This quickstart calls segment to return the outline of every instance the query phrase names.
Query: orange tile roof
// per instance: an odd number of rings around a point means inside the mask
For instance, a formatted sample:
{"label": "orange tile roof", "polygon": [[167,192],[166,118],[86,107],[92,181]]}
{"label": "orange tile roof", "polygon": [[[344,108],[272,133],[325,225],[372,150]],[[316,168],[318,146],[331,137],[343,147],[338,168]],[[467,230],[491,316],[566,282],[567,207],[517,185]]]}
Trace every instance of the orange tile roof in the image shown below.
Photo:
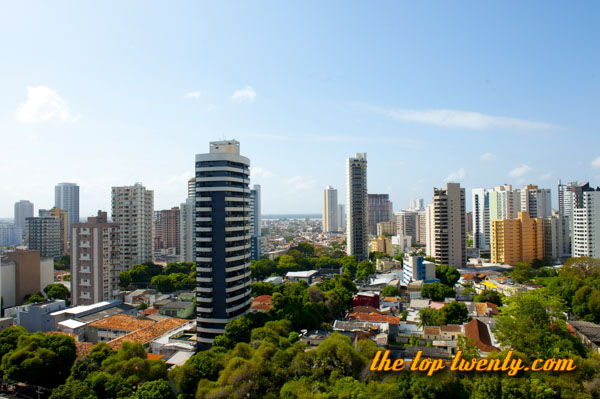
{"label": "orange tile roof", "polygon": [[136,318],[136,316],[120,314],[117,314],[104,318],[90,324],[91,327],[110,329],[130,331],[135,331],[141,329],[146,328],[154,324],[156,322],[149,320],[141,320]]}
{"label": "orange tile roof", "polygon": [[159,310],[152,307],[153,308],[149,308],[143,311],[143,314],[146,316],[159,313]]}
{"label": "orange tile roof", "polygon": [[262,303],[271,304],[271,298],[273,298],[269,295],[262,295],[253,299],[253,302],[258,303]]}
{"label": "orange tile roof", "polygon": [[189,322],[189,320],[174,318],[166,318],[148,327],[127,334],[108,342],[108,345],[112,347],[113,349],[118,350],[123,342],[127,341],[130,342],[145,344],[154,339],[184,324]]}
{"label": "orange tile roof", "polygon": [[474,340],[475,344],[481,351],[486,352],[495,352],[500,350],[493,346],[488,330],[487,325],[479,320],[475,319],[465,324],[465,336]]}
{"label": "orange tile roof", "polygon": [[69,332],[57,331],[49,331],[45,333],[46,335],[55,334],[60,334],[69,336],[75,339],[78,337],[79,337],[79,335],[74,333]]}
{"label": "orange tile roof", "polygon": [[487,311],[487,307],[485,303],[475,303],[476,311],[476,312],[478,316],[482,316],[486,315]]}
{"label": "orange tile roof", "polygon": [[436,335],[440,333],[440,328],[438,327],[424,327],[423,335]]}
{"label": "orange tile roof", "polygon": [[460,325],[442,325],[444,326],[440,326],[440,330],[443,332],[462,332],[462,326]]}
{"label": "orange tile roof", "polygon": [[91,349],[94,345],[93,343],[89,342],[81,342],[77,341],[75,342],[76,348],[76,353],[77,357],[87,355]]}
{"label": "orange tile roof", "polygon": [[370,306],[355,306],[357,307],[352,307],[351,312],[352,313],[375,313],[382,314],[377,308]]}
{"label": "orange tile roof", "polygon": [[258,303],[253,302],[251,306],[252,311],[253,310],[260,311],[267,311],[273,308],[273,305],[268,304],[266,303],[262,303],[258,302]]}
{"label": "orange tile roof", "polygon": [[386,322],[390,324],[399,324],[401,320],[400,317],[391,316],[383,315],[375,313],[362,313],[358,312],[360,313],[355,313],[349,314],[348,318],[352,319],[356,319],[361,321],[380,322]]}
{"label": "orange tile roof", "polygon": [[394,297],[385,297],[384,296],[383,301],[388,302],[397,302],[398,300],[398,298]]}
{"label": "orange tile roof", "polygon": [[156,354],[152,353],[148,353],[147,355],[147,359],[150,360],[158,360],[163,359],[164,355]]}

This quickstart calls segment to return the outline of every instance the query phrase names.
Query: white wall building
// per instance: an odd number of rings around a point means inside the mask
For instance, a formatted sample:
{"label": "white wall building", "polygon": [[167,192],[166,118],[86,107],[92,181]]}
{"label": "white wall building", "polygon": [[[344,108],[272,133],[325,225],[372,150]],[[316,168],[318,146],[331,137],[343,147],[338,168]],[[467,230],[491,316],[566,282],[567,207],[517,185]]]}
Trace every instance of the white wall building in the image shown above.
{"label": "white wall building", "polygon": [[339,229],[338,222],[338,206],[337,189],[335,189],[329,185],[324,189],[323,196],[323,232],[335,232]]}

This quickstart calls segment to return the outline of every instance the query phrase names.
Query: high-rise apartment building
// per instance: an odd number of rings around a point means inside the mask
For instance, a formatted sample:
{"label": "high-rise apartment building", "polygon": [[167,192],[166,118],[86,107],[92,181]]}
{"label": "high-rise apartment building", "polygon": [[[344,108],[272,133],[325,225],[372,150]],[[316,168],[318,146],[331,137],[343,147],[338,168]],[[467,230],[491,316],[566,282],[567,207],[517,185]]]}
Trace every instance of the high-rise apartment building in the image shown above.
{"label": "high-rise apartment building", "polygon": [[179,255],[180,247],[180,211],[179,207],[174,207],[168,210],[160,210],[154,212],[154,222],[153,226],[154,230],[154,249],[173,249],[176,255]]}
{"label": "high-rise apartment building", "polygon": [[377,237],[386,236],[393,236],[397,234],[397,231],[395,223],[396,222],[390,221],[386,222],[381,222],[377,224]]}
{"label": "high-rise apartment building", "polygon": [[571,248],[573,257],[585,257],[600,258],[600,188],[594,189],[589,187],[589,183],[573,188],[573,215],[571,236],[572,238],[572,244]]}
{"label": "high-rise apartment building", "polygon": [[119,249],[120,241],[119,224],[115,222],[108,222],[107,212],[98,211],[97,217],[89,217],[85,223],[75,223],[71,225],[71,300],[74,305],[89,305],[117,297],[120,293],[119,284],[120,273],[127,270],[121,266]]}
{"label": "high-rise apartment building", "polygon": [[323,197],[323,232],[336,232],[338,229],[338,205],[337,190],[332,187],[333,186],[328,185],[324,190]]}
{"label": "high-rise apartment building", "polygon": [[472,189],[473,219],[473,247],[475,248],[487,250],[490,248],[490,223],[489,200],[489,194],[485,188],[477,188]]}
{"label": "high-rise apartment building", "polygon": [[368,233],[372,235],[376,235],[377,229],[377,223],[391,221],[393,218],[392,202],[389,201],[389,194],[368,194]]}
{"label": "high-rise apartment building", "polygon": [[428,256],[434,257],[437,264],[443,264],[455,267],[463,267],[466,263],[466,252],[465,189],[460,187],[460,183],[447,183],[445,189],[434,188],[433,204],[427,206],[427,252]]}
{"label": "high-rise apartment building", "polygon": [[188,198],[194,198],[195,196],[195,183],[196,179],[193,177],[188,180]]}
{"label": "high-rise apartment building", "polygon": [[40,257],[40,252],[36,250],[18,250],[3,252],[0,256],[0,296],[2,299],[1,304],[3,309],[24,304],[26,301],[25,297],[33,295],[43,291],[46,286],[54,282],[54,262],[52,257]]}
{"label": "high-rise apartment building", "polygon": [[368,239],[368,206],[367,183],[367,164],[366,153],[357,153],[355,157],[348,158],[346,164],[347,189],[346,214],[347,254],[356,258],[358,262],[368,259],[369,246]]}
{"label": "high-rise apartment building", "polygon": [[552,260],[562,260],[570,257],[569,228],[568,223],[568,219],[553,209],[552,216],[543,219],[544,249],[544,258]]}
{"label": "high-rise apartment building", "polygon": [[179,252],[180,256],[180,261],[185,262],[195,262],[195,225],[194,221],[195,207],[195,202],[194,198],[187,198],[185,202],[180,204],[180,248]]}
{"label": "high-rise apartment building", "polygon": [[29,250],[36,250],[40,252],[40,257],[44,258],[49,257],[56,257],[61,255],[61,237],[60,220],[53,217],[31,217],[26,219],[27,227],[27,244]]}
{"label": "high-rise apartment building", "polygon": [[79,186],[74,183],[60,183],[55,186],[55,208],[59,208],[68,212],[68,221],[67,230],[69,231],[69,235],[68,239],[70,240],[70,224],[79,222]]}
{"label": "high-rise apartment building", "polygon": [[342,204],[338,204],[337,216],[337,220],[338,230],[346,230],[346,217],[345,206]]}
{"label": "high-rise apartment building", "polygon": [[61,249],[60,247],[61,254],[66,254],[68,251],[68,241],[69,233],[68,212],[59,208],[54,207],[50,210],[40,209],[38,212],[40,217],[52,217],[60,221],[60,225],[61,237],[60,236],[61,244]]}
{"label": "high-rise apartment building", "polygon": [[466,216],[466,229],[467,233],[472,233],[473,231],[473,211],[467,211]]}
{"label": "high-rise apartment building", "polygon": [[261,259],[264,253],[263,245],[261,235],[261,227],[262,223],[261,212],[261,189],[260,185],[254,185],[250,192],[250,214],[251,236],[251,260],[257,260]]}
{"label": "high-rise apartment building", "polygon": [[121,269],[125,271],[130,269],[133,265],[151,262],[153,257],[153,242],[152,238],[153,230],[153,218],[154,196],[152,190],[147,190],[141,183],[137,183],[131,186],[112,187],[112,197],[111,201],[112,215],[112,221],[118,223],[119,229],[119,245]]}
{"label": "high-rise apartment building", "polygon": [[521,191],[521,211],[529,213],[530,217],[535,218],[542,218],[551,216],[551,189],[541,189],[534,185],[525,185]]}
{"label": "high-rise apartment building", "polygon": [[519,262],[531,263],[536,259],[544,259],[544,243],[543,218],[531,218],[527,212],[518,212],[518,219],[504,219],[492,220],[491,225],[491,259],[493,263],[498,263],[514,265]]}
{"label": "high-rise apartment building", "polygon": [[424,204],[424,200],[421,198],[416,198],[414,199],[409,201],[409,210],[422,211],[426,210],[425,209]]}
{"label": "high-rise apartment building", "polygon": [[249,171],[250,162],[248,158],[240,155],[240,143],[234,140],[210,142],[210,153],[196,155],[195,166],[196,176],[196,229],[196,254],[197,342],[200,347],[209,346],[217,335],[224,333],[227,322],[248,312],[251,304],[251,274],[250,269],[251,243]]}
{"label": "high-rise apartment building", "polygon": [[489,208],[489,220],[504,219],[514,219],[518,217],[518,212],[521,211],[521,191],[518,189],[513,189],[511,185],[506,184],[502,186],[497,186],[488,192]]}
{"label": "high-rise apartment building", "polygon": [[34,204],[26,200],[22,200],[15,203],[14,208],[14,223],[15,227],[21,229],[22,233],[20,234],[24,235],[26,231],[26,219],[34,216]]}
{"label": "high-rise apartment building", "polygon": [[22,245],[23,241],[22,240],[22,228],[16,228],[14,224],[10,224],[0,223],[0,246],[5,246]]}

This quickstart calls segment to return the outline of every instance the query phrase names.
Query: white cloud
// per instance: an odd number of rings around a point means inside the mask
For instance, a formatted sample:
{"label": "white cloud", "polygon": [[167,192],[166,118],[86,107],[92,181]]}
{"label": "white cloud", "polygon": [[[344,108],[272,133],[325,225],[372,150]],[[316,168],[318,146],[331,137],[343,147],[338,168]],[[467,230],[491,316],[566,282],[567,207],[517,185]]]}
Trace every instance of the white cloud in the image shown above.
{"label": "white cloud", "polygon": [[499,116],[488,115],[476,112],[445,109],[414,110],[408,109],[388,109],[376,107],[368,107],[373,111],[383,114],[393,119],[404,121],[421,123],[426,124],[450,128],[463,128],[476,130],[493,129],[543,130],[556,128],[558,127],[549,123]]}
{"label": "white cloud", "polygon": [[187,93],[186,93],[184,97],[190,99],[199,99],[202,95],[202,91],[198,90],[199,91],[194,91]]}
{"label": "white cloud", "polygon": [[206,111],[212,112],[216,111],[217,108],[216,105],[212,104],[208,104],[206,109],[208,110]]}
{"label": "white cloud", "polygon": [[464,178],[466,175],[464,168],[460,168],[457,172],[454,172],[448,175],[446,179],[446,181],[456,181]]}
{"label": "white cloud", "polygon": [[251,178],[269,178],[275,175],[274,174],[274,173],[262,167],[256,166],[250,168]]}
{"label": "white cloud", "polygon": [[483,161],[495,161],[498,159],[496,155],[495,155],[491,153],[487,152],[480,155],[480,160]]}
{"label": "white cloud", "polygon": [[524,164],[520,166],[511,170],[508,175],[511,177],[521,177],[529,173],[533,170],[530,166]]}
{"label": "white cloud", "polygon": [[591,162],[591,166],[595,169],[600,169],[600,156],[596,158]]}
{"label": "white cloud", "polygon": [[540,181],[546,181],[551,179],[552,177],[552,173],[544,173],[546,174],[542,174],[539,178]]}
{"label": "white cloud", "polygon": [[290,186],[289,192],[304,190],[308,189],[312,187],[316,184],[316,180],[312,179],[306,179],[301,176],[295,176],[285,181],[286,185]]}
{"label": "white cloud", "polygon": [[16,116],[19,121],[25,123],[41,123],[45,122],[66,123],[72,123],[77,121],[79,117],[72,114],[65,100],[55,91],[45,86],[39,86],[35,87],[27,86],[27,98],[26,102],[20,105],[17,111]]}
{"label": "white cloud", "polygon": [[235,91],[231,99],[235,102],[244,102],[246,101],[252,103],[254,102],[256,96],[256,92],[254,90],[251,86],[246,86],[245,88],[238,90]]}

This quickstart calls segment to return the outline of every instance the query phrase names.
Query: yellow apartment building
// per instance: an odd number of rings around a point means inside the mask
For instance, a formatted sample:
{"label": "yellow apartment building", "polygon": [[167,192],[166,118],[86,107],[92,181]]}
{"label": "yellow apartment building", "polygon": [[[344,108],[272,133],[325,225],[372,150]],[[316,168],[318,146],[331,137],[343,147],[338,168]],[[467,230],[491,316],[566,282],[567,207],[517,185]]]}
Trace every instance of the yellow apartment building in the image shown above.
{"label": "yellow apartment building", "polygon": [[499,263],[513,265],[519,262],[531,263],[535,259],[544,259],[543,218],[530,218],[529,212],[518,212],[518,219],[506,219],[492,220],[490,229],[491,259],[493,263]]}

